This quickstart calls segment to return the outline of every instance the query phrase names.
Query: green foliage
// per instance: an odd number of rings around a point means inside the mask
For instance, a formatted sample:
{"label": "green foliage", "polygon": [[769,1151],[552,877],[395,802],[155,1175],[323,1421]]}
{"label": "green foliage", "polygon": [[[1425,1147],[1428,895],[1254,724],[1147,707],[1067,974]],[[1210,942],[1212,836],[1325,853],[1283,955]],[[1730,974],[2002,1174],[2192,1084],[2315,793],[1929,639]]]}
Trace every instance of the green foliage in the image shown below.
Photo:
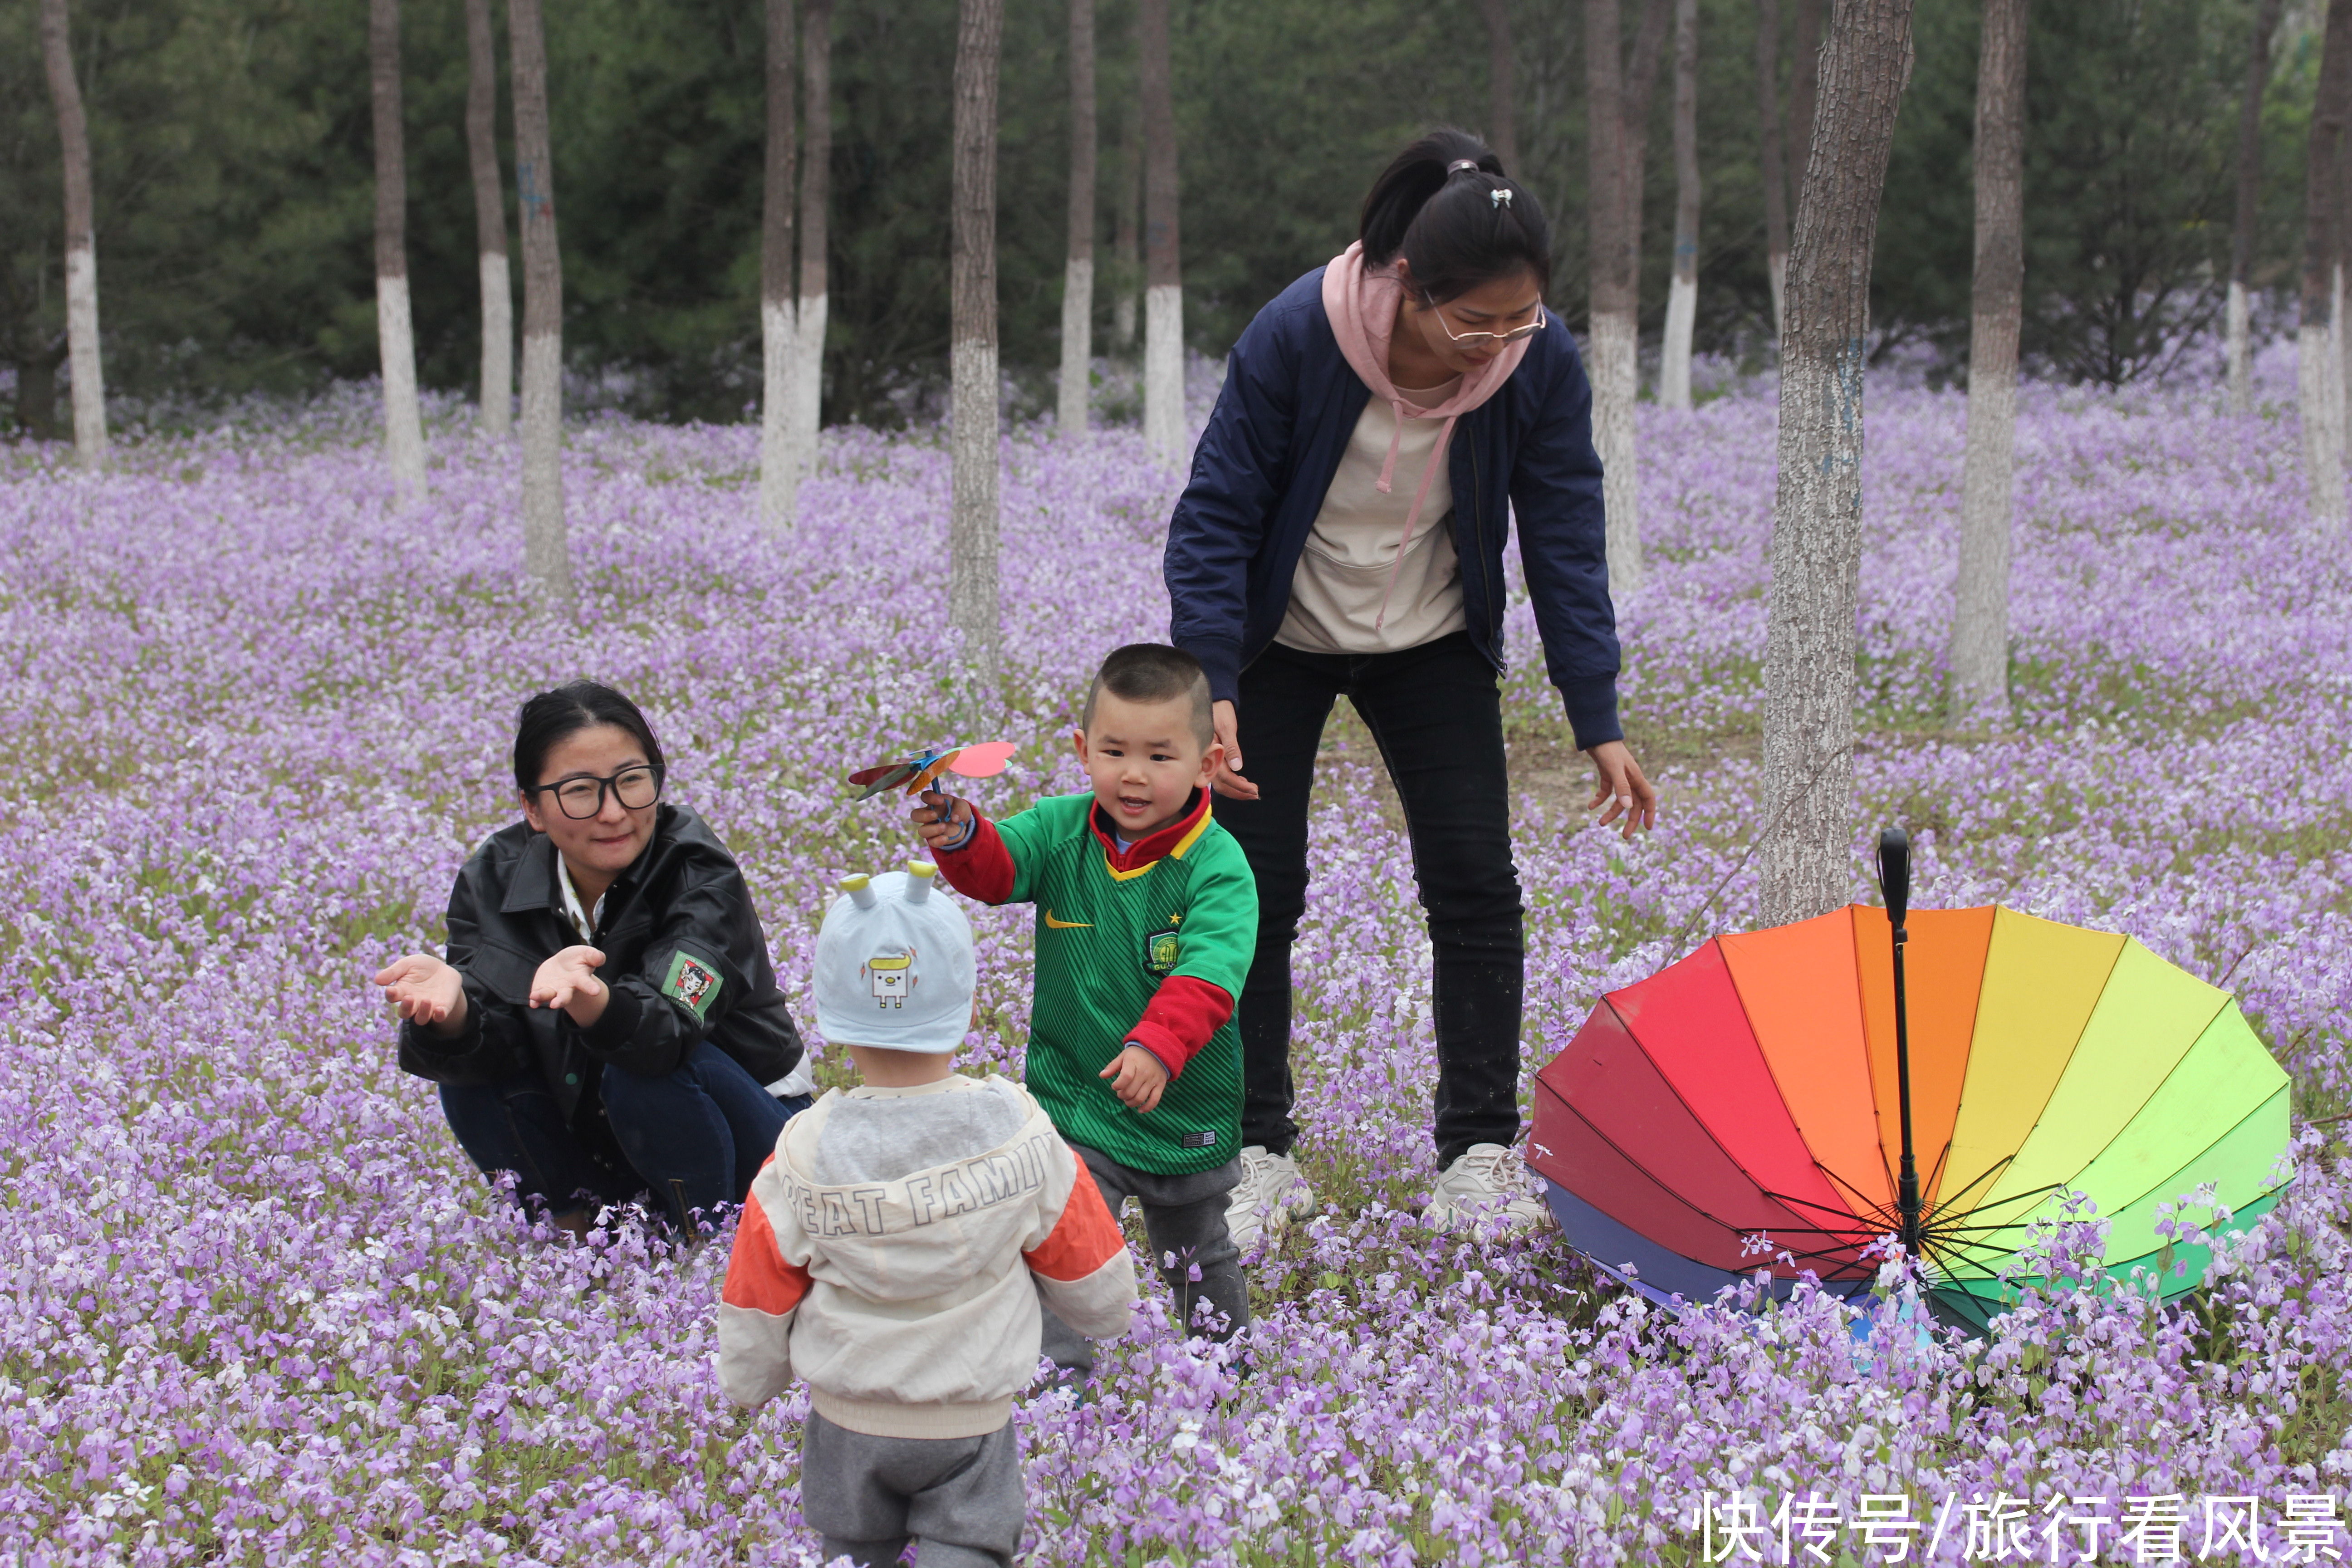
{"label": "green foliage", "polygon": [[[374,372],[366,6],[358,0],[73,0],[74,40],[92,129],[109,384],[121,392],[292,390]],[[756,396],[764,38],[759,7],[706,0],[577,0],[547,15],[570,365],[597,378],[593,398],[665,417],[740,419]],[[2163,363],[2182,331],[2210,319],[2227,248],[2235,122],[2254,0],[2072,0],[2033,7],[2029,107],[2027,355],[2063,375],[2115,384]],[[1379,0],[1186,0],[1173,13],[1189,339],[1218,354],[1266,299],[1347,243],[1364,186],[1398,145],[1428,124],[1486,121],[1486,33],[1476,5]],[[945,380],[953,5],[908,0],[837,0],[826,418],[890,424],[938,406]],[[1874,312],[1885,343],[1925,342],[1955,364],[1966,354],[1977,0],[1920,0],[1916,68],[1901,116],[1881,225]],[[1050,4],[1008,8],[1000,88],[999,268],[1003,364],[1019,395],[1042,407],[1056,357],[1066,182],[1066,8]],[[462,0],[405,0],[404,56],[411,283],[424,383],[468,391],[478,364],[477,242],[463,119],[467,70]],[[36,6],[0,10],[1,364],[14,363],[33,428],[54,420],[45,381],[62,351],[61,204],[54,119],[40,66]],[[1768,335],[1752,0],[1701,0],[1701,347],[1752,353]],[[1555,304],[1575,321],[1584,296],[1585,98],[1581,8],[1514,0],[1520,170],[1555,218]],[[2287,25],[2266,110],[2258,283],[2291,282],[2300,235],[2301,166],[2318,40],[2305,17]],[[1110,253],[1117,206],[1140,199],[1122,147],[1136,107],[1132,0],[1100,0],[1097,336],[1107,348],[1113,290],[1139,285]],[[1669,66],[1654,87],[1643,217],[1645,324],[1663,316],[1673,212]],[[1781,105],[1793,70],[1793,20],[1783,17]],[[1628,48],[1643,6],[1624,7]],[[500,142],[511,104],[500,81]]]}

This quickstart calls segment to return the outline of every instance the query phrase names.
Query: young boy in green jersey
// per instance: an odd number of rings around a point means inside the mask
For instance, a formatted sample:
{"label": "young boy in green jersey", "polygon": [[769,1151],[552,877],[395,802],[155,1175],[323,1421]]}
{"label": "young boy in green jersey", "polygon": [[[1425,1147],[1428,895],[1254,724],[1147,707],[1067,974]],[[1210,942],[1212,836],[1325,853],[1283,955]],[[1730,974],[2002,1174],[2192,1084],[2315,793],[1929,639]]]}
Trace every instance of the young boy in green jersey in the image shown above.
{"label": "young boy in green jersey", "polygon": [[[966,896],[992,904],[1029,901],[1038,907],[1034,990],[1024,1083],[1087,1164],[1115,1215],[1130,1195],[1139,1202],[1153,1253],[1191,1330],[1225,1340],[1249,1321],[1246,1283],[1225,1219],[1228,1193],[1238,1179],[1242,1053],[1233,1011],[1254,955],[1258,913],[1255,880],[1240,847],[1212,817],[1209,782],[1224,753],[1213,733],[1209,683],[1193,656],[1163,645],[1131,645],[1112,652],[1093,681],[1074,744],[1093,788],[1041,801],[999,825],[964,801],[930,794],[914,819],[949,882]],[[1045,1351],[1066,1372],[1091,1372],[1092,1347],[1048,1314]]]}

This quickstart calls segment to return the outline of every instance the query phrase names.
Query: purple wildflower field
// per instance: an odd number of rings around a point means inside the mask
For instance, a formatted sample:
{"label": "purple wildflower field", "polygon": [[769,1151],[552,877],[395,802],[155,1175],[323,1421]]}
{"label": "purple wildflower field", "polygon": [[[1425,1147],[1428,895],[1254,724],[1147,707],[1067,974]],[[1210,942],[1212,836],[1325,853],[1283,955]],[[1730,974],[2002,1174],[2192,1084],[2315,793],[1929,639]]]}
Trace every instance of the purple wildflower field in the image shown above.
{"label": "purple wildflower field", "polygon": [[[105,477],[75,473],[62,445],[0,456],[0,721],[7,738],[0,894],[0,1559],[28,1563],[815,1563],[797,1507],[798,1396],[746,1415],[720,1396],[710,1368],[724,1241],[677,1256],[625,1219],[584,1249],[523,1233],[449,1139],[428,1086],[396,1072],[387,1012],[362,977],[389,955],[435,940],[456,865],[512,811],[505,748],[523,694],[586,673],[644,701],[672,756],[672,789],[728,835],[752,881],[788,991],[801,993],[827,884],[911,852],[898,804],[844,805],[838,775],[904,744],[1000,734],[1023,743],[1012,771],[971,791],[996,811],[1080,781],[1064,739],[1091,664],[1116,643],[1166,635],[1159,548],[1177,480],[1121,429],[1075,450],[1022,433],[1004,448],[1005,700],[965,682],[945,622],[948,459],[937,436],[831,432],[794,540],[769,542],[751,522],[757,430],[584,421],[571,435],[565,483],[583,602],[577,623],[536,611],[521,584],[517,465],[439,409],[428,501],[394,505],[366,395],[129,443]],[[2352,1486],[2352,1169],[2342,1139],[2352,986],[2352,575],[2343,531],[2306,521],[2289,359],[2273,359],[2263,414],[2226,419],[2210,387],[2111,394],[2027,387],[2020,438],[2016,730],[1954,733],[1939,718],[1965,408],[1957,394],[1873,388],[1863,597],[1862,824],[1913,826],[1926,906],[1991,902],[2122,931],[2237,994],[2298,1085],[2295,1185],[2272,1216],[2220,1247],[2210,1289],[2168,1310],[2123,1280],[2035,1294],[1981,1342],[1929,1333],[1891,1304],[1859,1329],[1826,1297],[1665,1312],[1606,1285],[1551,1238],[1434,1237],[1407,1206],[1432,1176],[1427,963],[1402,832],[1362,732],[1337,725],[1317,797],[1317,880],[1299,959],[1302,1160],[1330,1207],[1255,1263],[1266,1356],[1250,1376],[1171,1340],[1157,1282],[1087,1405],[1043,1394],[1020,1411],[1039,1564],[1695,1563],[1755,1509],[1812,1501],[1744,1545],[1798,1561],[1969,1560],[2000,1540],[2034,1560],[2161,1561],[2168,1517],[2183,1560],[2279,1561]],[[1596,997],[1754,918],[1763,584],[1775,448],[1769,389],[1738,385],[1692,414],[1642,413],[1650,584],[1622,601],[1628,722],[1666,798],[1660,829],[1635,844],[1597,828],[1521,604],[1511,679],[1517,846],[1531,911],[1528,1070],[1564,1045]],[[986,1014],[971,1065],[1017,1068],[1026,1010],[1027,911],[978,911]],[[2088,1215],[2042,1242],[2053,1278],[2080,1278]]]}

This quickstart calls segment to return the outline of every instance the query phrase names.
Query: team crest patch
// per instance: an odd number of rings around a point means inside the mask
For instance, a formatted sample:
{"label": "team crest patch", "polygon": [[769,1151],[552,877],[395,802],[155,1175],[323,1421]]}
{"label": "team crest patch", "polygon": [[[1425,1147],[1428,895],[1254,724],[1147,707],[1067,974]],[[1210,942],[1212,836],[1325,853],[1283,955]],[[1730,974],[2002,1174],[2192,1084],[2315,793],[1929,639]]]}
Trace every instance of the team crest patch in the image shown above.
{"label": "team crest patch", "polygon": [[1171,923],[1168,928],[1151,932],[1144,940],[1144,965],[1148,972],[1157,977],[1164,978],[1171,973],[1178,963],[1180,952],[1179,934]]}
{"label": "team crest patch", "polygon": [[660,992],[685,1005],[700,1019],[707,1019],[709,1009],[721,988],[721,976],[713,965],[681,950],[675,953]]}

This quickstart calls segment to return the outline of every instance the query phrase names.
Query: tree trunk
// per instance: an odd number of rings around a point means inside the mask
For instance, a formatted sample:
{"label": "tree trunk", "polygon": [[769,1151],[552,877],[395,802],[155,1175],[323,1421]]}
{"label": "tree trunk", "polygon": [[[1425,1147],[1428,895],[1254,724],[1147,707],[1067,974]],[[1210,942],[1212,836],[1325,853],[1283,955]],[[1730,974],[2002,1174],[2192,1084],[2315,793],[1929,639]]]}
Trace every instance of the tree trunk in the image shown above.
{"label": "tree trunk", "polygon": [[2271,66],[2272,43],[2283,8],[2283,0],[2261,0],[2253,34],[2238,128],[2236,150],[2236,195],[2226,321],[2227,408],[2240,416],[2252,413],[2250,326],[2250,278],[2261,174],[2261,110]]}
{"label": "tree trunk", "polygon": [[1675,0],[1675,63],[1673,135],[1676,184],[1676,202],[1673,264],[1662,353],[1659,400],[1667,408],[1688,411],[1692,406],[1691,374],[1696,291],[1696,237],[1700,195],[1696,132],[1698,0]]}
{"label": "tree trunk", "polygon": [[1618,0],[1585,0],[1591,184],[1591,267],[1589,375],[1592,390],[1592,437],[1602,465],[1607,561],[1612,591],[1626,594],[1639,587],[1643,573],[1638,498],[1634,408],[1638,395],[1638,262],[1648,95],[1671,0],[1649,0],[1629,78],[1622,66]]}
{"label": "tree trunk", "polygon": [[524,279],[521,447],[523,506],[527,566],[533,579],[552,601],[569,606],[575,597],[562,493],[562,271],[553,196],[546,60],[540,0],[509,0],[514,125]]}
{"label": "tree trunk", "polygon": [[1819,115],[1800,195],[1790,256],[1779,417],[1779,473],[1768,596],[1764,747],[1766,829],[1761,848],[1762,920],[1776,925],[1817,916],[1845,901],[1853,886],[1853,780],[1858,571],[1861,553],[1863,402],[1870,265],[1895,114],[1912,65],[1911,0],[1837,0],[1821,66]]}
{"label": "tree trunk", "polygon": [[1794,153],[1798,178],[1801,181],[1810,163],[1821,60],[1822,8],[1825,0],[1796,0],[1793,71],[1788,144]]}
{"label": "tree trunk", "polygon": [[801,154],[801,195],[798,240],[800,255],[793,443],[797,475],[804,479],[814,468],[821,426],[824,354],[828,328],[829,184],[831,149],[830,65],[833,0],[805,0],[802,20],[803,135]]}
{"label": "tree trunk", "polygon": [[369,30],[375,185],[375,254],[379,342],[388,460],[396,490],[404,499],[415,500],[424,492],[425,461],[416,380],[413,327],[404,246],[405,183],[401,89],[399,0],[371,0]]}
{"label": "tree trunk", "polygon": [[2305,236],[2298,337],[2299,405],[2309,503],[2314,521],[2331,526],[2344,521],[2346,500],[2343,468],[2342,408],[2336,388],[2341,380],[2333,321],[2338,243],[2339,159],[2348,77],[2352,77],[2352,2],[2328,5],[2319,78],[2313,108],[2307,164]]}
{"label": "tree trunk", "polygon": [[1131,353],[1136,341],[1141,267],[1139,216],[1142,193],[1142,163],[1139,110],[1130,101],[1122,114],[1123,132],[1117,174],[1117,200],[1112,261],[1112,334],[1114,342],[1121,353]]}
{"label": "tree trunk", "polygon": [[493,438],[505,439],[512,431],[514,323],[503,193],[495,134],[496,90],[495,45],[488,0],[466,0],[469,69],[467,105],[467,129],[476,205],[482,321],[480,374],[480,416],[483,431]]}
{"label": "tree trunk", "polygon": [[1776,341],[1783,330],[1785,281],[1789,244],[1786,161],[1778,91],[1780,25],[1778,0],[1757,0],[1758,16],[1756,56],[1759,88],[1760,165],[1768,257],[1768,269]]}
{"label": "tree trunk", "polygon": [[1983,0],[1974,152],[1975,245],[1971,344],[1955,618],[1949,656],[1954,718],[1962,723],[2005,725],[2009,718],[2008,643],[2015,434],[2022,268],[2022,174],[2028,25],[2028,0]]}
{"label": "tree trunk", "polygon": [[999,383],[995,249],[997,89],[1003,0],[961,0],[954,78],[951,294],[951,416],[950,620],[962,636],[969,670],[985,690],[993,693],[999,665]]}
{"label": "tree trunk", "polygon": [[105,464],[109,444],[99,330],[91,156],[85,115],[70,52],[66,0],[41,0],[40,23],[45,68],[58,121],[63,167],[68,342],[77,458],[84,469],[96,470]]}
{"label": "tree trunk", "polygon": [[1145,216],[1146,284],[1143,431],[1147,451],[1165,463],[1181,464],[1185,457],[1187,425],[1184,395],[1182,297],[1180,255],[1178,169],[1169,29],[1171,0],[1138,0],[1140,105],[1145,159]]}
{"label": "tree trunk", "polygon": [[761,526],[772,534],[788,534],[795,520],[799,467],[794,443],[798,343],[793,275],[795,140],[793,0],[764,0],[766,135],[762,195],[761,325],[762,348],[762,394],[759,506]]}
{"label": "tree trunk", "polygon": [[1481,0],[1481,9],[1489,44],[1489,100],[1487,142],[1507,172],[1519,174],[1516,126],[1516,76],[1508,0]]}
{"label": "tree trunk", "polygon": [[1096,60],[1094,0],[1069,0],[1071,121],[1070,171],[1065,292],[1062,306],[1062,334],[1057,428],[1065,437],[1076,438],[1086,435],[1091,377],[1097,142]]}

